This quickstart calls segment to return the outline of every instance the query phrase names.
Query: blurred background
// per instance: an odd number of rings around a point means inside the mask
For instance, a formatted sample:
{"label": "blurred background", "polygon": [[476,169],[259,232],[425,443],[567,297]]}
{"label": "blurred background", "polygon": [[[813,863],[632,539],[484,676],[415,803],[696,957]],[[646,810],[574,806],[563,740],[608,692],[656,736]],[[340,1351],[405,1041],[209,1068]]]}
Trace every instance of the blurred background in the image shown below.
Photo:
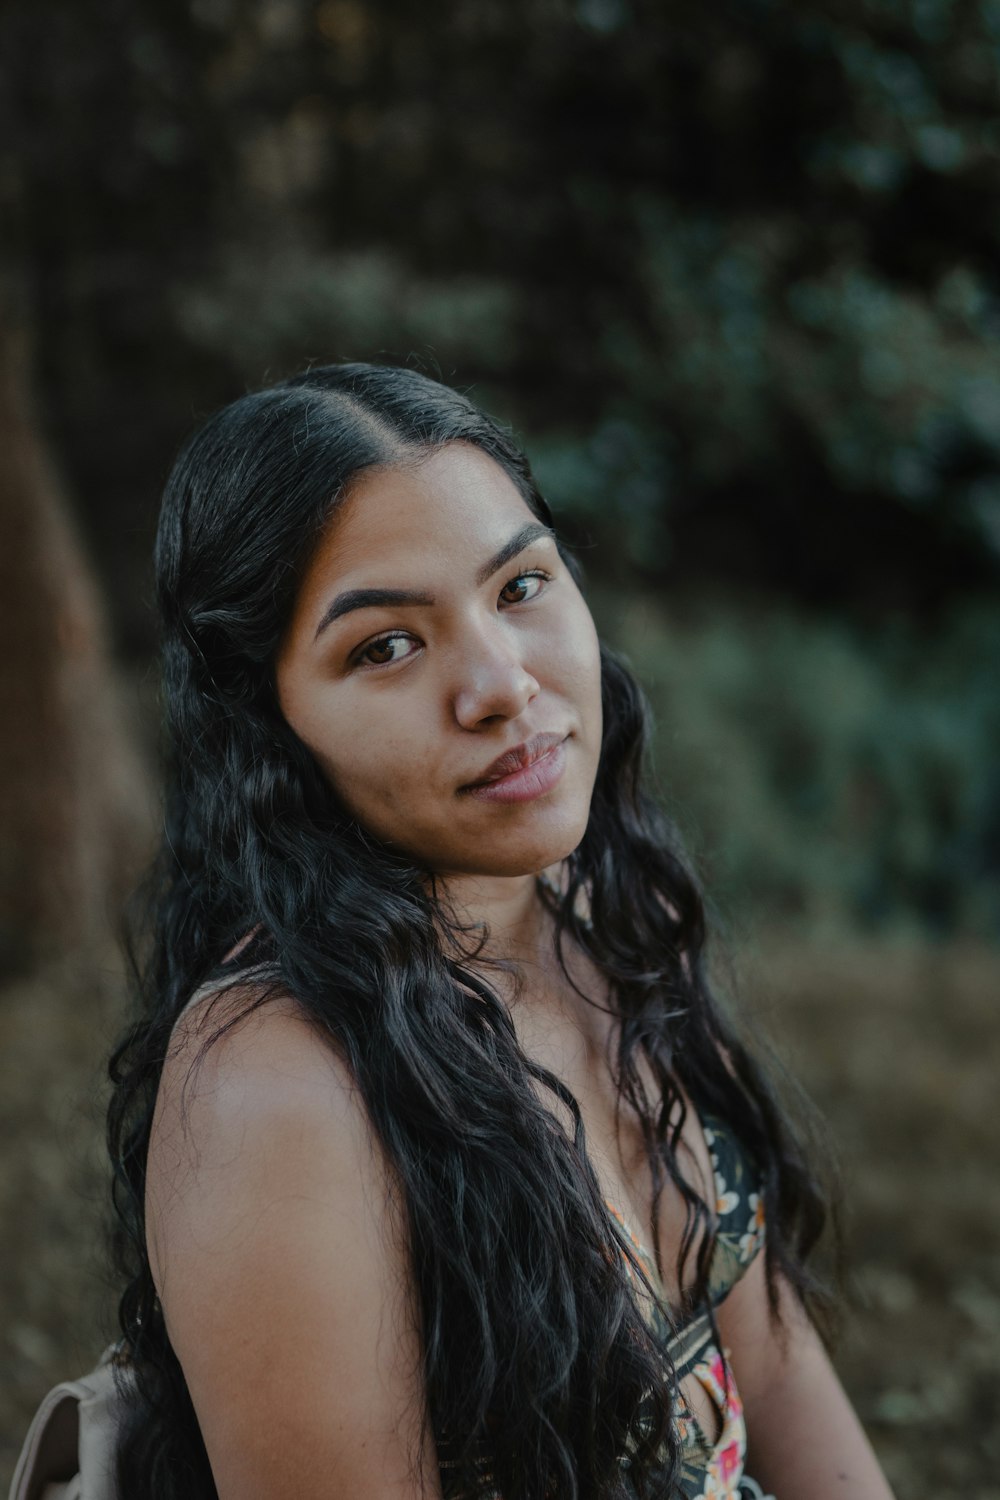
{"label": "blurred background", "polygon": [[656,711],[656,778],[716,904],[722,980],[825,1113],[844,1176],[854,1291],[837,1361],[900,1496],[1000,1498],[1000,1132],[996,1129],[1000,917],[1000,0],[444,0],[430,9],[387,0],[6,0],[0,12],[0,1184],[0,1472],[12,1462],[29,1415],[49,1383],[88,1367],[112,1328],[113,1298],[100,1241],[108,1189],[101,1154],[104,1060],[124,1014],[116,916],[156,829],[157,706],[149,558],[159,492],[180,440],[215,405],[310,362],[352,358],[413,364],[463,389],[515,428],[586,571],[598,624],[636,667]]}

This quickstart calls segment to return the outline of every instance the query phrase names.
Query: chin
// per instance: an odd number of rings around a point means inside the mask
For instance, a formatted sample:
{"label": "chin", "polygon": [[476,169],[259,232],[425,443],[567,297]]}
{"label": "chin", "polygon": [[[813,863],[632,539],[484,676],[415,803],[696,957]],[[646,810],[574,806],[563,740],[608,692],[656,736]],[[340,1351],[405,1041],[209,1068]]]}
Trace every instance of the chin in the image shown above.
{"label": "chin", "polygon": [[[547,837],[510,839],[509,843],[498,837],[487,851],[479,851],[470,859],[461,859],[462,872],[471,875],[499,877],[513,877],[538,874],[572,854],[579,845],[586,830],[586,820],[557,834],[551,829]],[[452,868],[459,868],[458,860],[452,860]]]}

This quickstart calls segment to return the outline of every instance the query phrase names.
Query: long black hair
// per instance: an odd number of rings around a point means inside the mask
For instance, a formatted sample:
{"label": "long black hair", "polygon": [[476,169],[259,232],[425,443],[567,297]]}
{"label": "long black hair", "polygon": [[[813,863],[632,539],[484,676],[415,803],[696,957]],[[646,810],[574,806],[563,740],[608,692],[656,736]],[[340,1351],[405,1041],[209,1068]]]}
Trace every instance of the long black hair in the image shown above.
{"label": "long black hair", "polygon": [[[238,400],[209,420],[182,451],[166,487],[156,552],[169,761],[164,838],[153,876],[139,977],[140,1013],[113,1057],[109,1122],[119,1261],[127,1283],[120,1304],[122,1346],[140,1395],[119,1455],[120,1489],[134,1500],[195,1500],[216,1494],[191,1401],[156,1298],[144,1234],[145,1170],[153,1108],[173,1022],[199,984],[252,976],[251,1006],[278,987],[321,1023],[356,1078],[370,1121],[402,1188],[420,1317],[427,1408],[450,1494],[497,1491],[507,1500],[597,1500],[670,1492],[677,1467],[671,1372],[640,1314],[624,1260],[607,1249],[621,1238],[587,1158],[578,1108],[564,1085],[521,1052],[506,1006],[479,966],[446,949],[433,881],[354,822],[278,709],[273,663],[306,560],[344,489],[359,472],[458,441],[474,444],[503,468],[535,516],[552,523],[527,462],[507,431],[460,394],[412,370],[344,363],[319,368]],[[731,1028],[705,979],[705,904],[666,819],[641,786],[647,718],[640,690],[623,664],[602,648],[603,741],[588,827],[558,894],[543,888],[561,945],[578,944],[605,977],[620,1024],[615,1062],[619,1092],[639,1113],[657,1195],[670,1177],[685,1197],[689,1214],[677,1275],[694,1258],[694,1301],[706,1300],[713,1216],[675,1166],[685,1096],[732,1127],[760,1171],[767,1214],[769,1279],[780,1271],[804,1294],[812,1283],[804,1261],[824,1222],[823,1199],[765,1075]],[[577,1125],[572,1139],[535,1088],[540,1080],[570,1111]],[[250,933],[254,939],[228,964],[222,959]]]}

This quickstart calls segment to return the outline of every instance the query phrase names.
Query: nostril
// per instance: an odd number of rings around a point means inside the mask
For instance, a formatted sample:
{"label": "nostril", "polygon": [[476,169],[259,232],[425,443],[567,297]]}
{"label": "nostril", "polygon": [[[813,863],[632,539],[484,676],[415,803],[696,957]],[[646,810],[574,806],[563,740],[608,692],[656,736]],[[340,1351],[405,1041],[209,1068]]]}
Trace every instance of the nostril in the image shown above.
{"label": "nostril", "polygon": [[455,694],[455,715],[462,727],[474,727],[497,720],[516,718],[539,692],[539,684],[532,674],[518,664],[515,670],[481,671],[465,681]]}

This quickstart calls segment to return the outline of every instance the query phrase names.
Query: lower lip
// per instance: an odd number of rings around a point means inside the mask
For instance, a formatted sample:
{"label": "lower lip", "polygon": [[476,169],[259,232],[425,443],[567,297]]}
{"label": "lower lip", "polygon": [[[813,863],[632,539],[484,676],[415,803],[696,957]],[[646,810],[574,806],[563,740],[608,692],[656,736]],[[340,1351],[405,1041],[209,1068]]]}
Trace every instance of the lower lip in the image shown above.
{"label": "lower lip", "polygon": [[506,803],[518,803],[531,801],[543,795],[553,788],[561,778],[565,769],[565,740],[531,764],[494,781],[468,788],[468,795],[484,801]]}

